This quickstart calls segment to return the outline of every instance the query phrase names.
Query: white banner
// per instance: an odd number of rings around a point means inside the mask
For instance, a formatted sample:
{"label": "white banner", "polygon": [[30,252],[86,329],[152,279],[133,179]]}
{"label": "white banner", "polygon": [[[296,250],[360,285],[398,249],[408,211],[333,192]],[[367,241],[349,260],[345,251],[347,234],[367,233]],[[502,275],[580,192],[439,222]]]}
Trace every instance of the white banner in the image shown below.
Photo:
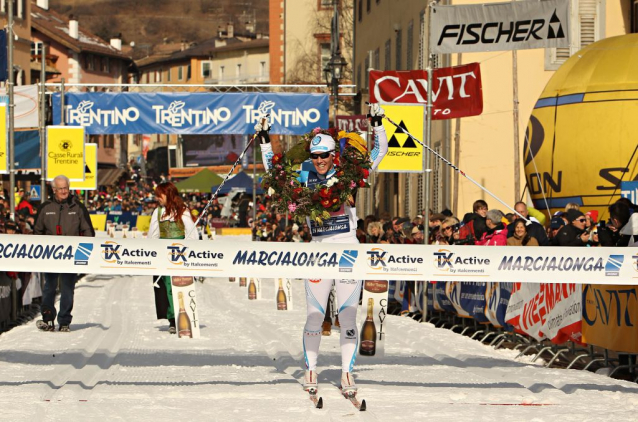
{"label": "white banner", "polygon": [[448,53],[516,50],[523,49],[569,47],[569,0],[531,0],[500,3],[491,3],[472,5],[432,6],[430,48],[433,54]]}
{"label": "white banner", "polygon": [[231,277],[301,278],[311,273],[313,277],[332,279],[472,281],[484,282],[494,280],[505,282],[583,283],[625,285],[638,285],[638,269],[631,264],[635,248],[605,248],[545,247],[535,248],[464,246],[404,245],[251,242],[144,239],[109,239],[78,237],[16,235],[2,234],[0,238],[0,267],[5,271],[31,272],[35,267],[61,273],[136,275],[184,275],[210,277]]}
{"label": "white banner", "polygon": [[[14,102],[15,106],[14,113],[14,126],[16,129],[29,128],[39,128],[39,110],[38,89],[38,85],[26,85],[22,86],[14,86]],[[3,86],[0,90],[0,96],[6,96],[6,90]]]}

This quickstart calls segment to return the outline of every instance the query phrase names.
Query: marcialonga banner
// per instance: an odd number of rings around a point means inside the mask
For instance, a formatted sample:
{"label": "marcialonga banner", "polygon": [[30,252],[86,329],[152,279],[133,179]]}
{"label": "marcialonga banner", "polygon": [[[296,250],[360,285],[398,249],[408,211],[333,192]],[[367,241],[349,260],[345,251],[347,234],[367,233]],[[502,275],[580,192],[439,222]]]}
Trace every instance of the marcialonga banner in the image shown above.
{"label": "marcialonga banner", "polygon": [[70,182],[70,189],[97,190],[97,161],[98,145],[93,143],[87,143],[85,146],[85,177],[84,181],[75,181]]}
{"label": "marcialonga banner", "polygon": [[423,172],[423,148],[419,145],[402,130],[404,129],[416,137],[421,139],[425,139],[425,106],[414,104],[403,104],[401,105],[381,103],[386,115],[399,124],[401,128],[397,128],[386,120],[382,121],[388,137],[388,152],[379,165],[378,171],[383,172]]}
{"label": "marcialonga banner", "polygon": [[194,277],[190,276],[172,276],[171,282],[173,301],[173,306],[175,314],[175,320],[177,332],[179,338],[200,338],[200,327],[198,315],[196,292]]}
{"label": "marcialonga banner", "polygon": [[471,5],[433,6],[430,21],[431,27],[430,46],[432,54],[471,52],[500,51],[541,48],[569,47],[569,0],[532,0],[498,3],[490,3]]}
{"label": "marcialonga banner", "polygon": [[63,126],[47,126],[46,180],[50,181],[59,175],[64,175],[72,182],[80,182],[85,180],[85,133],[83,127]]}
{"label": "marcialonga banner", "polygon": [[0,103],[0,174],[9,174],[8,145],[8,136],[7,117],[8,109],[6,103]]}
{"label": "marcialonga banner", "polygon": [[360,323],[358,356],[366,358],[380,358],[384,356],[384,346],[387,328],[386,327],[386,322],[388,299],[389,281],[369,280],[364,282],[362,304],[361,319]]}

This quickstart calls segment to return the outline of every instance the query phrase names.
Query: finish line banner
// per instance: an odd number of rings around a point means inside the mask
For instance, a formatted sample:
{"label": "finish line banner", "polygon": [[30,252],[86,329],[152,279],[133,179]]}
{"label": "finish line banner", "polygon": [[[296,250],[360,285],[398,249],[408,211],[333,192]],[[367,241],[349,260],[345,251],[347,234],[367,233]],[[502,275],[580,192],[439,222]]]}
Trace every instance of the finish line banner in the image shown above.
{"label": "finish line banner", "polygon": [[548,0],[540,1],[532,0],[501,3],[478,4],[474,5],[432,6],[430,46],[432,54],[470,52],[501,51],[524,49],[569,47],[569,0]]}
{"label": "finish line banner", "polygon": [[[329,104],[328,94],[216,93],[66,93],[65,98],[65,123],[70,126],[83,126],[89,135],[110,134],[253,134],[255,125],[263,114],[269,114],[272,126],[271,134],[290,135],[302,135],[317,127],[327,128],[329,124],[328,114]],[[60,92],[53,95],[53,122],[60,123]]]}
{"label": "finish line banner", "polygon": [[311,273],[315,278],[383,280],[406,280],[532,282],[557,283],[586,283],[624,285],[638,284],[638,259],[633,248],[540,248],[449,246],[444,249],[434,245],[404,245],[242,242],[144,239],[104,239],[80,237],[15,235],[0,235],[0,264],[3,271],[30,272],[37,268],[56,273],[111,274],[116,275],[155,275],[221,277],[299,278]]}

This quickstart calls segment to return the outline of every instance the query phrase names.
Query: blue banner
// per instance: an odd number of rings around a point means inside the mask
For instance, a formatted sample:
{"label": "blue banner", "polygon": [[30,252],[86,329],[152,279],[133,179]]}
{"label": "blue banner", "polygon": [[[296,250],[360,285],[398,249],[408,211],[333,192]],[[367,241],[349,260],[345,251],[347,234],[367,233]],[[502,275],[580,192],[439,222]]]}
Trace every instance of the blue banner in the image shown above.
{"label": "blue banner", "polygon": [[[65,93],[65,123],[71,126],[84,126],[87,134],[93,135],[104,134],[224,134],[246,135],[254,133],[254,126],[262,115],[269,114],[272,125],[271,134],[292,135],[302,135],[317,127],[327,128],[329,124],[328,112],[329,108],[328,94],[257,93],[126,93]],[[53,99],[53,125],[60,125],[60,93],[55,93]]]}

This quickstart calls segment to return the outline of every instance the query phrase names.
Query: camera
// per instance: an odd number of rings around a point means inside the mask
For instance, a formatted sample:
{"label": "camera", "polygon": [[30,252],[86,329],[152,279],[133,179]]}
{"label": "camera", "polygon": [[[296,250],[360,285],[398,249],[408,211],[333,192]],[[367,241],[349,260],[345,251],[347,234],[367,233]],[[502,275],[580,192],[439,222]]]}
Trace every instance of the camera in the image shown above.
{"label": "camera", "polygon": [[466,238],[462,239],[455,240],[454,243],[456,245],[474,245],[476,240],[473,236],[469,235]]}

